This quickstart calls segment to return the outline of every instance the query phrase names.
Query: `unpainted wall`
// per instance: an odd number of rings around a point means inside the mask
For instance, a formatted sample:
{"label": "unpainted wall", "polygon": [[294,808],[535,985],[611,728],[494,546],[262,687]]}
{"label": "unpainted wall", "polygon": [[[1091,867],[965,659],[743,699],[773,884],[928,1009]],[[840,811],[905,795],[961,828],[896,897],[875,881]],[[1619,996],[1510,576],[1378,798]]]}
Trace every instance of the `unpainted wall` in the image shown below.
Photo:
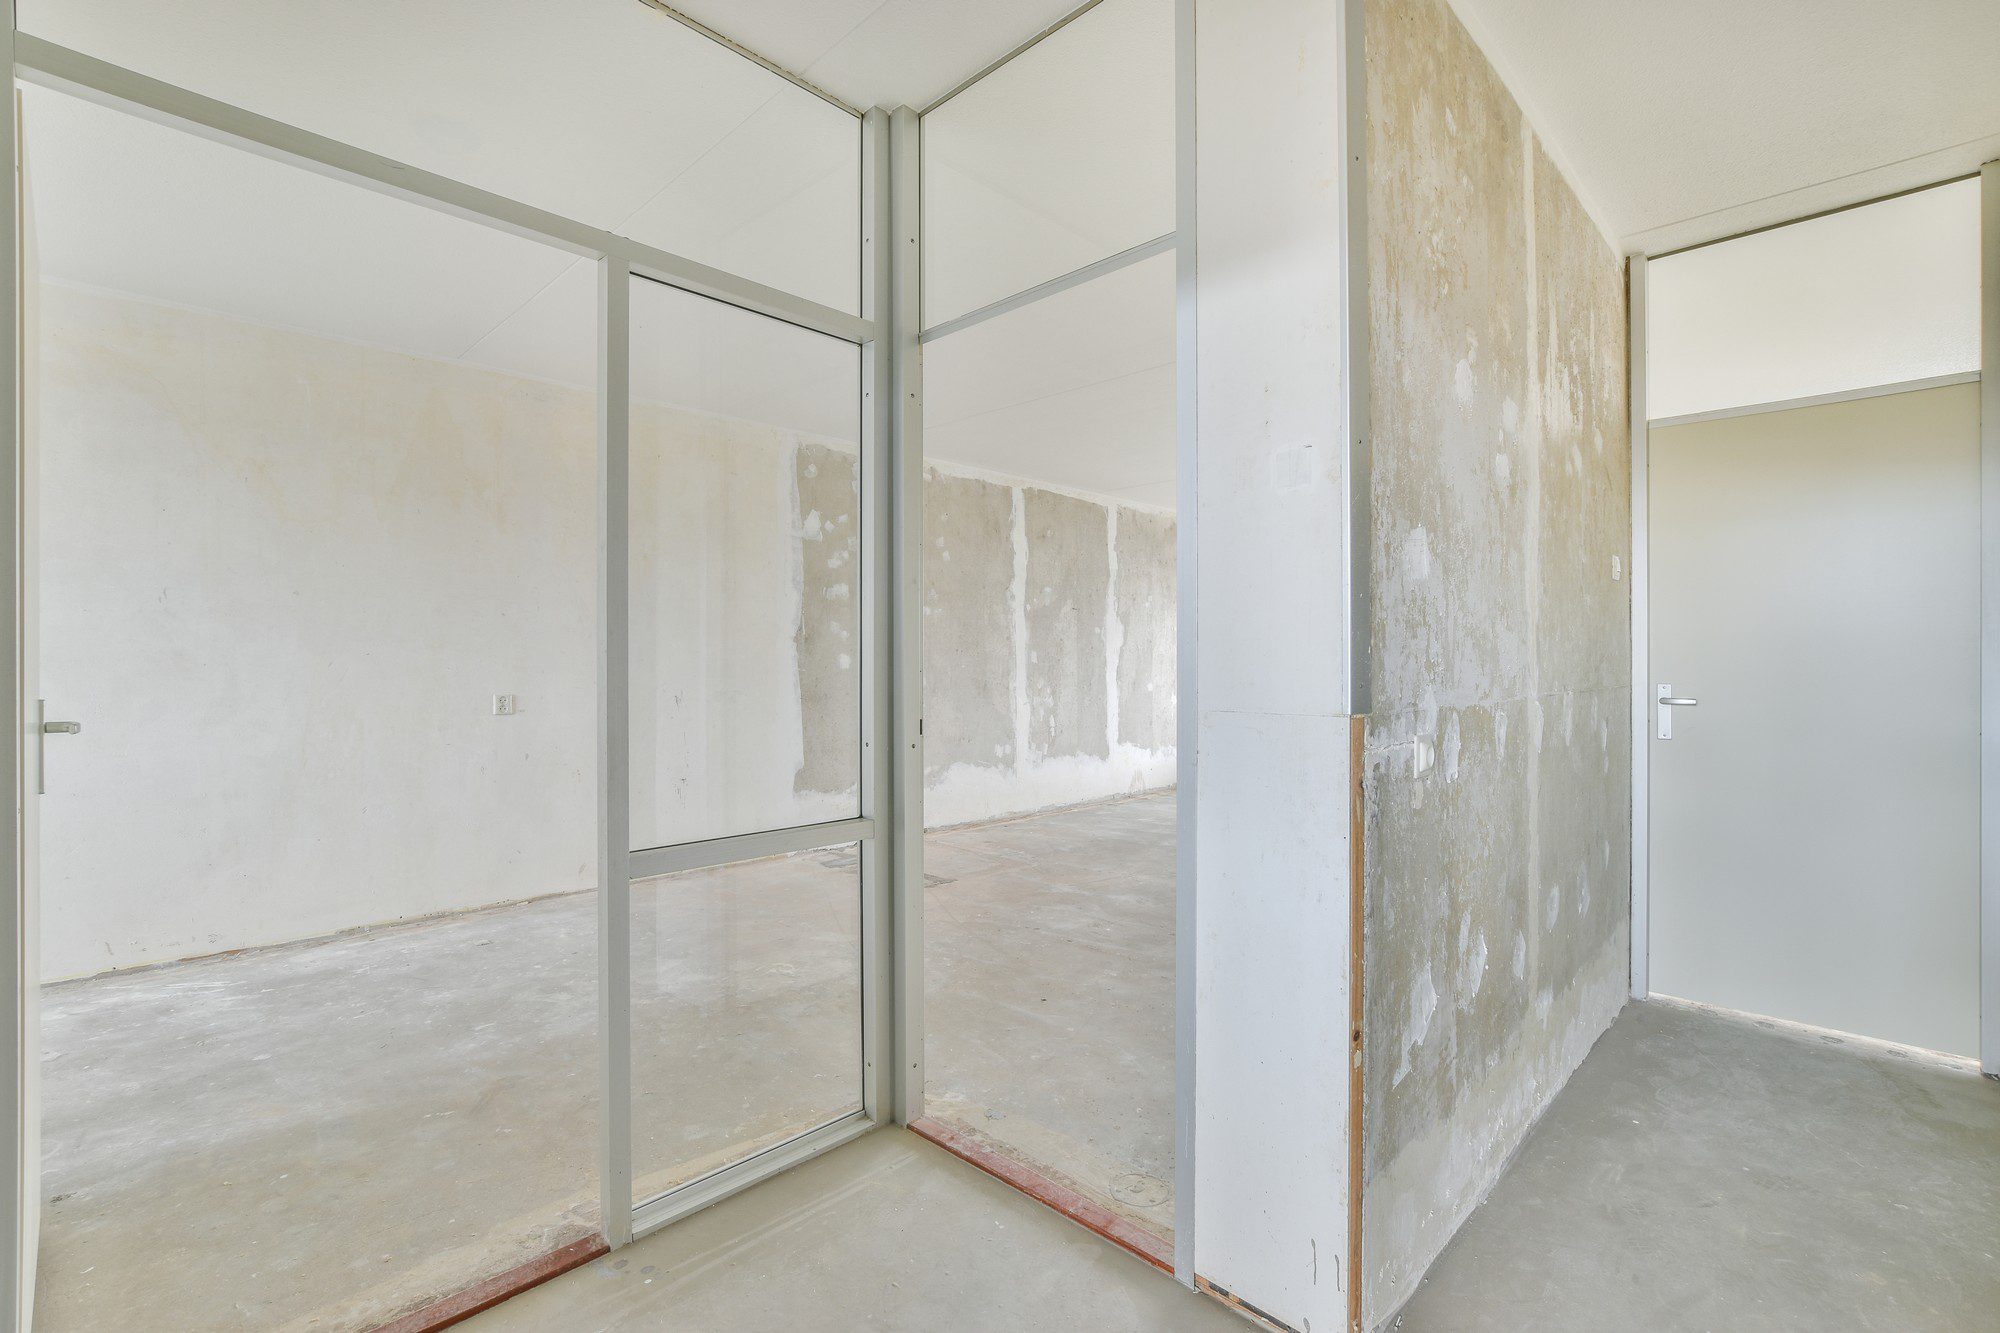
{"label": "unpainted wall", "polygon": [[[595,427],[592,395],[570,388],[93,292],[44,287],[41,485],[44,697],[85,731],[50,746],[49,794],[43,800],[43,974],[60,978],[592,886],[595,881]],[[856,455],[847,443],[642,402],[632,415],[633,828],[640,846],[852,815],[859,759],[859,535]],[[925,503],[945,547],[932,561],[926,620],[965,655],[932,659],[929,737],[936,822],[962,822],[1171,783],[1173,739],[1145,748],[1113,742],[1108,719],[1117,639],[1173,642],[1172,540],[1126,559],[1131,589],[1109,582],[1117,533],[1134,511],[929,470]],[[1048,514],[1047,615],[1088,661],[1027,643],[1025,514]],[[1071,717],[1099,719],[1074,745],[1025,738],[1030,691]],[[517,714],[494,716],[495,694],[516,695]]]}
{"label": "unpainted wall", "polygon": [[953,475],[934,466],[926,468],[923,615],[926,823],[934,827],[970,822],[1004,810],[1030,810],[1170,786],[1175,779],[1175,550],[1173,517],[1006,481]]}
{"label": "unpainted wall", "polygon": [[1624,271],[1489,64],[1443,0],[1367,0],[1366,19],[1375,543],[1372,660],[1376,692],[1366,740],[1367,849],[1363,1292],[1366,1325],[1389,1318],[1495,1179],[1529,1127],[1621,1007],[1627,992],[1629,909],[1628,585],[1613,574],[1630,534]]}

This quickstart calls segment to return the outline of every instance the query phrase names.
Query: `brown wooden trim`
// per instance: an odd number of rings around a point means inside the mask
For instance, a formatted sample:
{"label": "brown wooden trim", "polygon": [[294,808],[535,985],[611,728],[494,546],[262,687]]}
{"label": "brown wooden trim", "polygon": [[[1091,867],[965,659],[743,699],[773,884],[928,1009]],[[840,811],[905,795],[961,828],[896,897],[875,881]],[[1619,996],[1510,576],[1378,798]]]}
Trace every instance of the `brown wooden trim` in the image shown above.
{"label": "brown wooden trim", "polygon": [[909,1130],[1171,1275],[1175,1269],[1170,1242],[1073,1189],[1052,1180],[1017,1161],[936,1120],[925,1117],[910,1121]]}
{"label": "brown wooden trim", "polygon": [[1362,1297],[1364,1130],[1364,972],[1367,889],[1365,843],[1366,821],[1366,765],[1365,746],[1367,717],[1357,716],[1350,718],[1350,1026],[1348,1148],[1348,1231],[1347,1282],[1349,1333],[1363,1333]]}
{"label": "brown wooden trim", "polygon": [[375,1333],[434,1333],[460,1323],[519,1294],[609,1253],[609,1247],[601,1235],[593,1235],[576,1241],[418,1309],[378,1328]]}
{"label": "brown wooden trim", "polygon": [[1196,1289],[1243,1315],[1252,1322],[1278,1333],[1298,1333],[1292,1327],[1278,1320],[1219,1285],[1197,1274],[1195,1278]]}

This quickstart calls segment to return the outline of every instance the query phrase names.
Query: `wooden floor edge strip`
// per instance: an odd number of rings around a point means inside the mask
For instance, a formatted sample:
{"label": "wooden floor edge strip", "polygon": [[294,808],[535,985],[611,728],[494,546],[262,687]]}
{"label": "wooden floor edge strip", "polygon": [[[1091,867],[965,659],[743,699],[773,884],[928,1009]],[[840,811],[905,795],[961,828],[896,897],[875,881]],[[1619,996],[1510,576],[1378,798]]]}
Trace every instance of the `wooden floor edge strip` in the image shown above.
{"label": "wooden floor edge strip", "polygon": [[926,1117],[909,1122],[910,1131],[1170,1275],[1175,1271],[1171,1243],[1073,1189],[1052,1180],[943,1123]]}
{"label": "wooden floor edge strip", "polygon": [[1197,1290],[1249,1319],[1253,1323],[1271,1330],[1275,1333],[1298,1333],[1298,1331],[1207,1278],[1196,1274],[1195,1281]]}
{"label": "wooden floor edge strip", "polygon": [[432,1333],[454,1326],[517,1295],[609,1253],[609,1246],[601,1235],[582,1238],[402,1316],[378,1328],[375,1333]]}
{"label": "wooden floor edge strip", "polygon": [[1365,935],[1367,919],[1366,840],[1367,823],[1366,752],[1367,717],[1355,716],[1350,719],[1350,827],[1349,831],[1350,959],[1350,1023],[1348,1157],[1348,1247],[1345,1278],[1348,1298],[1349,1333],[1365,1333],[1362,1279],[1364,1257],[1365,1113]]}

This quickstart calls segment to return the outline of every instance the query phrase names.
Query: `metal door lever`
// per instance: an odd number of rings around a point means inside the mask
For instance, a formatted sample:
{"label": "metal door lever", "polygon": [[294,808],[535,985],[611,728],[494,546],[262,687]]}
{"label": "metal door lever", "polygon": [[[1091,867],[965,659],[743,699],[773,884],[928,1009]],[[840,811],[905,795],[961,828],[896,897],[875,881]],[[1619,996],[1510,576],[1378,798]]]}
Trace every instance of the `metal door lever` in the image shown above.
{"label": "metal door lever", "polygon": [[38,795],[46,794],[46,753],[44,737],[50,734],[78,734],[81,730],[81,722],[69,721],[45,721],[46,702],[38,699],[35,705],[36,726],[34,732],[37,749],[36,774],[36,790]]}
{"label": "metal door lever", "polygon": [[1668,740],[1672,738],[1672,717],[1671,708],[1684,706],[1689,707],[1696,706],[1699,702],[1696,698],[1672,696],[1671,685],[1663,684],[1658,687],[1657,705],[1658,703],[1656,735],[1659,740]]}

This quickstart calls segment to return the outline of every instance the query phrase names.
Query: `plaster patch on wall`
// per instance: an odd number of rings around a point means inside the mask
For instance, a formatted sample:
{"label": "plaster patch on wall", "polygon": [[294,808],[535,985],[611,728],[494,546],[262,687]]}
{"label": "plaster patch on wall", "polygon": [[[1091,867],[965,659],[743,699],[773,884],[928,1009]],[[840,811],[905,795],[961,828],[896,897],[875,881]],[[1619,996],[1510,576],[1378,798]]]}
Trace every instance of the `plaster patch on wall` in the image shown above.
{"label": "plaster patch on wall", "polygon": [[1108,709],[1103,683],[1107,678],[1106,607],[1110,584],[1106,509],[1072,497],[1028,487],[1023,493],[1027,545],[1026,614],[1030,754],[1039,759],[1070,756],[1108,757],[1107,730]]}

